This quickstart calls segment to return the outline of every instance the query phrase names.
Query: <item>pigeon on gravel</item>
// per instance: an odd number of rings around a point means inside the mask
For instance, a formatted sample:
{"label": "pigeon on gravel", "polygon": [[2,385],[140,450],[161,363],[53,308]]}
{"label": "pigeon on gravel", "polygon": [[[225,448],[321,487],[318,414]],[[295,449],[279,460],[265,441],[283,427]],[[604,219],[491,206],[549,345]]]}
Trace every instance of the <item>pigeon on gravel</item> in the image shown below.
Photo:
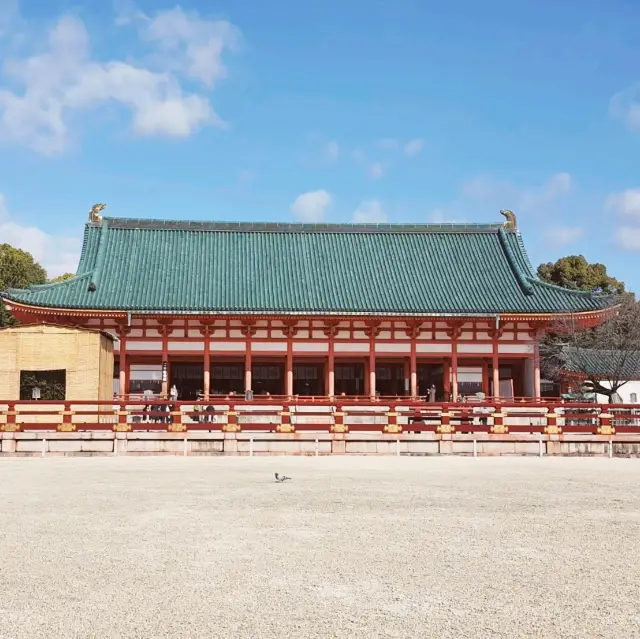
{"label": "pigeon on gravel", "polygon": [[276,471],[275,476],[275,478],[277,482],[283,482],[291,480],[291,477],[290,477],[283,475],[279,475]]}

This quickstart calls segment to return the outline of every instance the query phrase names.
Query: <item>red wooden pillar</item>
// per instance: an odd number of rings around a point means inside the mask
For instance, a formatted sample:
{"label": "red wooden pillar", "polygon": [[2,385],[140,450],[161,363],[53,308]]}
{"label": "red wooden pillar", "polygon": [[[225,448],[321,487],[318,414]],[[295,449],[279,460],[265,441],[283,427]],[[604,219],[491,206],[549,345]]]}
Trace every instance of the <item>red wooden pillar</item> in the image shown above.
{"label": "red wooden pillar", "polygon": [[458,402],[458,361],[457,342],[457,338],[454,338],[452,342],[451,374],[451,393],[453,402]]}
{"label": "red wooden pillar", "polygon": [[534,360],[534,394],[536,399],[540,399],[541,395],[541,385],[540,364],[539,347],[539,343],[537,339],[534,346],[534,351],[535,355]]}
{"label": "red wooden pillar", "polygon": [[451,392],[451,369],[449,361],[443,361],[443,388],[445,396],[445,401],[449,401],[449,397]]}
{"label": "red wooden pillar", "polygon": [[492,361],[493,383],[493,398],[500,398],[500,387],[499,364],[499,355],[498,342],[497,337],[494,336],[492,344]]}
{"label": "red wooden pillar", "polygon": [[453,322],[449,327],[447,332],[451,339],[451,398],[453,402],[457,402],[458,400],[458,340],[460,336],[462,325],[458,322]]}
{"label": "red wooden pillar", "polygon": [[373,400],[376,396],[376,360],[374,351],[370,350],[368,362],[369,376],[369,382],[368,386],[369,390],[369,395]]}
{"label": "red wooden pillar", "polygon": [[129,326],[122,322],[116,328],[119,338],[119,390],[120,396],[125,397],[128,393],[129,371],[129,365],[126,352],[127,350],[127,336],[131,330]]}
{"label": "red wooden pillar", "polygon": [[489,363],[487,359],[483,359],[482,364],[482,391],[487,398],[490,394],[490,390],[489,367]]}
{"label": "red wooden pillar", "polygon": [[376,396],[376,367],[375,344],[375,339],[380,331],[380,322],[375,320],[367,323],[367,326],[365,331],[369,338],[369,348],[368,367],[369,371],[368,380],[368,390],[366,391],[373,400]]}
{"label": "red wooden pillar", "polygon": [[410,391],[411,397],[416,398],[418,395],[418,388],[417,365],[416,339],[412,339],[411,342],[410,360],[409,364],[410,374]]}
{"label": "red wooden pillar", "polygon": [[335,320],[325,321],[324,333],[328,338],[328,352],[326,378],[326,394],[330,397],[335,397],[335,337],[338,331],[338,322]]}
{"label": "red wooden pillar", "polygon": [[287,342],[286,365],[286,376],[285,395],[290,398],[293,394],[293,387],[294,383],[293,374],[293,344],[292,339],[293,338],[289,337]]}
{"label": "red wooden pillar", "polygon": [[252,342],[251,337],[256,333],[255,320],[244,320],[241,332],[246,336],[246,343],[245,347],[246,351],[245,358],[245,391],[252,389]]}
{"label": "red wooden pillar", "polygon": [[204,348],[204,360],[203,383],[203,391],[204,399],[208,400],[210,393],[210,384],[211,364],[210,341],[210,334],[208,330],[205,335]]}

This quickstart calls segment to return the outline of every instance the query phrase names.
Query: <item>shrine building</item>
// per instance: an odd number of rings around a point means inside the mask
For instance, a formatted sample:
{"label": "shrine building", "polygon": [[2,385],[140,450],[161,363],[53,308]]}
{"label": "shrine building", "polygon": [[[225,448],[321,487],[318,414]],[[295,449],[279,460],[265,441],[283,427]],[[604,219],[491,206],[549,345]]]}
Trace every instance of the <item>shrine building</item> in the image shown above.
{"label": "shrine building", "polygon": [[609,311],[611,300],[588,293],[564,289],[540,281],[530,263],[512,212],[505,210],[505,224],[308,224],[234,223],[103,218],[98,204],[91,212],[76,276],[63,282],[5,291],[1,295],[9,311],[22,322],[92,328],[115,335],[114,393],[124,396],[152,391],[163,396],[175,384],[181,401],[252,390],[255,395],[290,396],[427,396],[433,388],[437,400],[454,401],[480,392],[489,397],[540,397],[539,337],[559,318],[570,315],[586,326],[600,323]]}

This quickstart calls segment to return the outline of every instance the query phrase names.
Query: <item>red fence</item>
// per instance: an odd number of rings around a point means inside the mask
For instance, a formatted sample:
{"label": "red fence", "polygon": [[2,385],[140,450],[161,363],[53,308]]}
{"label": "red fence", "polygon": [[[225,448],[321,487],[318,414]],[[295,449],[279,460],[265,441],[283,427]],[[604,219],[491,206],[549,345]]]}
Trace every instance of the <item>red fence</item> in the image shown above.
{"label": "red fence", "polygon": [[640,434],[640,408],[637,404],[621,405],[574,404],[555,402],[530,401],[466,403],[429,403],[391,398],[380,398],[375,401],[356,401],[342,397],[335,400],[311,401],[261,397],[251,402],[233,398],[211,398],[207,401],[194,402],[144,401],[131,399],[124,401],[0,401],[0,432],[64,431],[162,431],[166,432],[217,431],[232,433],[241,431],[291,433],[303,431],[342,433],[352,432],[405,433],[431,432],[440,434],[461,433],[536,433],[545,434],[578,433],[601,435],[620,433]]}

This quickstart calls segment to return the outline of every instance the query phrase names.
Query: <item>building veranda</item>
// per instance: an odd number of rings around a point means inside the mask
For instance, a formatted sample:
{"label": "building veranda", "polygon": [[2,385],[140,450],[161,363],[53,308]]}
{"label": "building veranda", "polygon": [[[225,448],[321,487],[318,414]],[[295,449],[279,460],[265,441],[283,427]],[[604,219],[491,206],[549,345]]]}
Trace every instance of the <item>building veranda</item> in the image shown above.
{"label": "building veranda", "polygon": [[454,401],[471,394],[508,398],[540,397],[539,337],[561,316],[571,315],[585,326],[601,323],[611,305],[610,299],[552,286],[538,279],[530,263],[512,213],[505,212],[506,224],[332,225],[197,222],[107,218],[92,210],[76,275],[67,281],[2,293],[6,306],[22,322],[84,327],[109,332],[115,336],[114,392],[124,397],[149,391],[166,397],[174,384],[182,401],[253,390],[255,395],[290,396],[426,396],[438,401]]}

